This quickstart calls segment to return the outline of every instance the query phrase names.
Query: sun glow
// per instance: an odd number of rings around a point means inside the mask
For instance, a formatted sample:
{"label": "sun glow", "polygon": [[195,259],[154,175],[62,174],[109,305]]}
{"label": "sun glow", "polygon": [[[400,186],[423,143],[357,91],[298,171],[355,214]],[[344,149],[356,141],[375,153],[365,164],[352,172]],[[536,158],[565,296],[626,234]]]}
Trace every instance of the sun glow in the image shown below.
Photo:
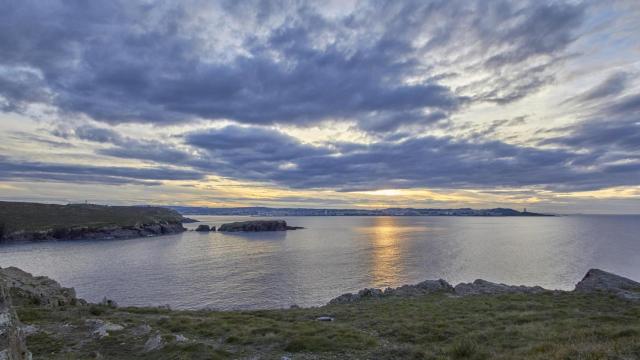
{"label": "sun glow", "polygon": [[386,196],[398,196],[403,195],[403,190],[397,189],[383,189],[379,190],[369,191],[356,192],[360,194],[372,195],[377,196],[375,195]]}

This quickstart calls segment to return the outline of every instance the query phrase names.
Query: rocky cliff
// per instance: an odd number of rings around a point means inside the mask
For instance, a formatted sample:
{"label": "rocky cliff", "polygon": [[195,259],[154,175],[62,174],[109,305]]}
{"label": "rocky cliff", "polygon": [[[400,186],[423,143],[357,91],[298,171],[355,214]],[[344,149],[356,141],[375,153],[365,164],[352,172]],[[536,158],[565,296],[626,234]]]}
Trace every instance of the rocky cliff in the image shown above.
{"label": "rocky cliff", "polygon": [[85,204],[59,205],[51,204],[0,202],[0,242],[20,242],[54,240],[69,240],[86,239],[90,240],[121,239],[179,233],[185,230],[182,224],[186,219],[173,210],[158,207],[108,206]]}
{"label": "rocky cliff", "polygon": [[9,289],[1,279],[0,281],[0,360],[24,360],[31,359],[31,354],[26,347],[26,337],[20,326],[18,317],[13,309]]}

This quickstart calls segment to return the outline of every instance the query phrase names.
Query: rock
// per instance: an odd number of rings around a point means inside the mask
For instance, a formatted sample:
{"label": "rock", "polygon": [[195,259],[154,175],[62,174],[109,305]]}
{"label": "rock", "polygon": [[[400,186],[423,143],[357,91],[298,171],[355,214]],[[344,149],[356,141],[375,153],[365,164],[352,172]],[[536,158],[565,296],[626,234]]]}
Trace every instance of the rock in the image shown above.
{"label": "rock", "polygon": [[209,225],[201,224],[195,230],[195,231],[200,232],[207,232],[211,231]]}
{"label": "rock", "polygon": [[26,334],[22,329],[18,317],[13,309],[9,289],[4,282],[0,279],[0,359],[5,360],[26,360],[31,359],[31,354],[26,347]]}
{"label": "rock", "polygon": [[105,296],[101,302],[100,301],[100,305],[109,307],[113,308],[117,308],[118,306],[117,302],[113,300],[109,299]]}
{"label": "rock", "polygon": [[437,280],[426,280],[422,282],[415,285],[404,285],[395,289],[389,288],[385,290],[385,296],[398,296],[405,297],[428,294],[438,292],[453,292],[453,286],[446,281],[441,279]]}
{"label": "rock", "polygon": [[282,220],[256,220],[254,221],[237,222],[224,224],[219,227],[218,231],[223,232],[250,232],[273,231],[280,231],[301,229],[301,227],[292,227],[287,225],[286,221]]}
{"label": "rock", "polygon": [[485,294],[497,294],[520,293],[540,293],[546,291],[548,291],[539,286],[527,287],[529,286],[515,286],[490,282],[482,279],[478,279],[471,283],[461,283],[455,286],[454,290],[455,294],[461,296]]}
{"label": "rock", "polygon": [[598,269],[590,269],[586,274],[581,281],[576,284],[574,291],[583,293],[602,292],[607,292],[612,293],[621,298],[631,300],[640,301],[640,283],[624,277]]}
{"label": "rock", "polygon": [[316,318],[316,321],[329,322],[333,322],[335,319],[333,317],[327,316],[323,316]]}
{"label": "rock", "polygon": [[78,303],[87,303],[82,300],[76,298],[75,290],[72,288],[64,288],[57,282],[45,276],[34,276],[15,267],[0,269],[0,281],[4,281],[8,289],[14,303],[19,304],[30,303],[34,303],[45,306],[51,306],[74,305]]}
{"label": "rock", "polygon": [[84,321],[88,325],[93,328],[92,333],[95,337],[96,335],[99,339],[104,337],[109,336],[109,332],[114,331],[121,331],[125,328],[121,325],[115,324],[98,319],[88,319]]}
{"label": "rock", "polygon": [[33,232],[17,231],[5,236],[0,242],[25,242],[36,241],[59,240],[100,240],[127,239],[141,237],[147,237],[179,233],[187,230],[183,227],[181,222],[159,222],[148,224],[137,224],[133,226],[105,226],[96,228],[82,227],[58,228],[45,231],[37,231]]}
{"label": "rock", "polygon": [[175,337],[175,341],[181,343],[187,342],[190,340],[184,336],[180,334],[176,334]]}
{"label": "rock", "polygon": [[23,333],[27,336],[37,333],[39,330],[36,326],[32,325],[24,325],[20,328]]}
{"label": "rock", "polygon": [[196,223],[200,221],[191,218],[185,217],[183,217],[181,221],[183,224],[190,223]]}
{"label": "rock", "polygon": [[149,352],[161,349],[165,346],[165,342],[163,341],[162,336],[158,333],[155,334],[155,335],[151,337],[145,342],[144,349],[145,352]]}
{"label": "rock", "polygon": [[147,335],[151,332],[152,328],[147,324],[143,324],[136,327],[131,330],[132,335],[136,336],[140,336]]}
{"label": "rock", "polygon": [[367,288],[360,290],[357,294],[347,293],[331,300],[328,304],[339,304],[350,303],[367,299],[373,299],[394,296],[405,297],[429,294],[439,292],[453,292],[453,288],[449,283],[441,279],[439,280],[427,280],[415,285],[406,285],[396,288],[388,288],[383,291],[381,289]]}

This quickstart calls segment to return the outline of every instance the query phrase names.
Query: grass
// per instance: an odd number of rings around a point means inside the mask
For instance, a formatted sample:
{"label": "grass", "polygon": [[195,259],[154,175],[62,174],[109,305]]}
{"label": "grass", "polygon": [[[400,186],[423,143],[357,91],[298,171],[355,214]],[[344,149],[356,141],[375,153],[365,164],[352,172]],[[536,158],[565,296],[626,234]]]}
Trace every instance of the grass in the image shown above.
{"label": "grass", "polygon": [[133,226],[137,224],[153,224],[160,221],[173,222],[179,222],[183,217],[176,212],[169,209],[157,207],[108,206],[80,204],[62,205],[15,202],[0,202],[0,238],[5,234],[9,234],[18,231],[30,232],[74,228],[98,228],[108,226]]}
{"label": "grass", "polygon": [[[331,305],[319,308],[280,310],[224,312],[204,311],[172,311],[165,309],[144,308],[72,307],[45,310],[32,305],[20,308],[18,314],[24,322],[36,324],[41,331],[28,337],[28,345],[34,353],[34,359],[86,359],[97,354],[110,359],[228,359],[245,358],[280,359],[283,355],[295,359],[336,359],[347,358],[398,359],[640,359],[640,304],[628,302],[602,294],[546,293],[532,295],[475,296],[456,298],[440,294],[409,298],[376,299],[353,304]],[[125,330],[113,333],[102,339],[93,338],[84,321],[88,318],[98,318],[125,326]],[[155,333],[161,334],[167,345],[161,350],[144,352],[144,343]],[[142,324],[151,326],[151,334],[136,335],[134,330]],[[316,317],[330,315],[335,318],[335,322],[317,322]],[[174,337],[179,334],[188,338],[188,342],[177,342]]]}

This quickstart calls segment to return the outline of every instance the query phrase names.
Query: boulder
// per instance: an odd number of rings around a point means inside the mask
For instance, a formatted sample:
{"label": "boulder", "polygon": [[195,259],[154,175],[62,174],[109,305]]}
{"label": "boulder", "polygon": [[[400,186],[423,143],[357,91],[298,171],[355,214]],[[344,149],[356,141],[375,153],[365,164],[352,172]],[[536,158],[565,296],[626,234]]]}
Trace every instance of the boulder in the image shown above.
{"label": "boulder", "polygon": [[91,329],[92,335],[97,336],[95,337],[102,338],[108,336],[110,332],[115,331],[121,331],[125,328],[121,325],[115,324],[98,319],[88,319],[84,321]]}
{"label": "boulder", "polygon": [[145,343],[144,346],[144,350],[145,352],[149,352],[162,349],[166,344],[163,339],[159,332],[155,334],[155,335],[150,337]]}
{"label": "boulder", "polygon": [[629,300],[640,301],[640,283],[624,277],[598,269],[590,269],[586,274],[581,281],[576,284],[574,291],[583,293],[604,292],[612,293],[621,298]]}
{"label": "boulder", "polygon": [[0,280],[0,359],[13,360],[24,360],[31,359],[31,354],[26,347],[26,334],[21,327],[17,316],[12,307],[11,299],[9,294],[9,290],[2,280]]}
{"label": "boulder", "polygon": [[251,221],[237,222],[224,224],[219,227],[218,231],[223,232],[250,232],[273,231],[280,231],[301,229],[301,227],[292,227],[287,225],[286,221],[282,220],[255,220]]}
{"label": "boulder", "polygon": [[62,287],[59,283],[45,276],[34,276],[15,267],[9,267],[0,269],[0,281],[4,281],[11,295],[13,302],[17,304],[28,302],[51,307],[66,305],[74,305],[80,303],[87,303],[83,300],[76,298],[75,289]]}
{"label": "boulder", "polygon": [[198,226],[195,230],[195,231],[200,232],[207,232],[211,231],[210,227],[209,225],[201,224],[202,225],[198,225]]}
{"label": "boulder", "polygon": [[461,283],[455,286],[454,291],[455,294],[461,296],[487,294],[501,294],[524,293],[540,293],[546,291],[548,291],[539,286],[534,286],[532,287],[520,285],[508,285],[500,283],[494,283],[482,279],[478,279],[471,283]]}

